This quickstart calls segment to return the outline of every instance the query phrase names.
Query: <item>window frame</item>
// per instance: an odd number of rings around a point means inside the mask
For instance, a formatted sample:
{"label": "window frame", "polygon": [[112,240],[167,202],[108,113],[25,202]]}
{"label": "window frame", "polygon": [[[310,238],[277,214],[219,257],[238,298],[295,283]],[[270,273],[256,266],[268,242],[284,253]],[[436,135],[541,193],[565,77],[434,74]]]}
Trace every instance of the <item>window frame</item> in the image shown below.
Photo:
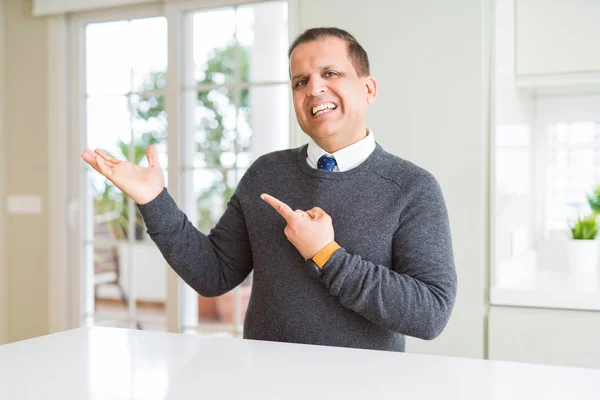
{"label": "window frame", "polygon": [[[163,7],[159,4],[150,4],[139,6],[130,6],[106,10],[85,12],[70,15],[68,19],[69,40],[68,45],[70,59],[68,67],[73,79],[68,82],[70,109],[72,113],[68,117],[70,125],[68,143],[71,156],[80,154],[84,146],[86,138],[86,112],[87,108],[86,79],[85,29],[88,24],[125,20],[159,17],[163,17]],[[86,210],[83,204],[85,185],[85,178],[82,172],[82,163],[78,156],[68,171],[68,180],[70,199],[67,208],[70,214],[68,218],[70,224],[68,251],[68,273],[70,280],[70,297],[69,302],[71,306],[69,319],[71,327],[86,326],[86,314],[91,311],[82,310],[86,303],[83,299],[86,281],[92,279],[82,269],[74,266],[85,266],[85,254],[83,250],[81,240],[84,234],[86,216],[83,214]],[[130,327],[135,327],[136,302],[130,302],[128,313],[130,321]]]}
{"label": "window frame", "polygon": [[[48,97],[50,104],[56,104],[49,114],[55,114],[49,121],[49,131],[56,134],[50,138],[57,143],[51,158],[50,175],[64,177],[56,182],[56,189],[50,196],[56,207],[50,210],[50,220],[58,222],[54,228],[50,227],[53,244],[63,251],[51,253],[49,277],[50,298],[57,297],[49,303],[50,323],[53,332],[82,326],[82,284],[85,277],[77,266],[82,265],[82,257],[79,240],[82,236],[82,223],[84,219],[82,207],[83,182],[79,155],[85,139],[85,72],[84,29],[87,24],[120,20],[163,16],[167,19],[168,49],[167,83],[164,90],[166,110],[169,116],[167,128],[167,143],[169,163],[172,167],[180,165],[180,147],[181,107],[179,95],[183,73],[181,56],[183,36],[182,21],[187,12],[264,2],[270,0],[215,0],[211,1],[190,0],[136,5],[49,17],[48,32],[49,61],[51,74]],[[166,310],[167,330],[171,332],[181,332],[183,325],[182,304],[184,293],[182,289],[184,283],[169,266],[167,270]],[[299,32],[299,0],[288,0],[288,30],[290,42]],[[307,139],[297,124],[290,99],[289,135],[291,148],[305,144]],[[179,168],[170,167],[168,172],[169,191],[177,202],[181,201]]]}
{"label": "window frame", "polygon": [[591,93],[555,91],[544,93],[538,93],[531,97],[527,104],[532,106],[520,125],[529,130],[531,166],[530,172],[532,194],[528,198],[527,209],[531,217],[531,244],[527,251],[514,255],[509,259],[498,260],[499,226],[497,215],[497,192],[496,140],[498,126],[492,126],[490,155],[491,163],[490,186],[490,247],[491,251],[490,268],[490,287],[489,300],[491,305],[496,306],[541,307],[580,310],[595,310],[598,292],[580,291],[578,281],[579,277],[562,264],[566,261],[564,251],[567,244],[567,236],[563,239],[545,238],[546,197],[548,173],[547,164],[547,144],[546,124],[550,122],[577,121],[599,118],[600,107],[593,107],[600,104],[600,93]]}
{"label": "window frame", "polygon": [[[533,164],[534,176],[534,192],[533,205],[534,224],[533,228],[534,236],[534,247],[536,251],[541,251],[556,240],[548,236],[546,226],[548,201],[548,187],[547,183],[549,166],[548,161],[548,143],[547,126],[552,123],[563,122],[578,122],[586,120],[600,120],[600,108],[594,108],[594,104],[600,105],[600,95],[592,94],[575,94],[573,95],[549,95],[537,96],[535,100]],[[568,229],[563,230],[552,230],[557,233],[562,232],[568,233]],[[536,208],[536,203],[543,206]]]}

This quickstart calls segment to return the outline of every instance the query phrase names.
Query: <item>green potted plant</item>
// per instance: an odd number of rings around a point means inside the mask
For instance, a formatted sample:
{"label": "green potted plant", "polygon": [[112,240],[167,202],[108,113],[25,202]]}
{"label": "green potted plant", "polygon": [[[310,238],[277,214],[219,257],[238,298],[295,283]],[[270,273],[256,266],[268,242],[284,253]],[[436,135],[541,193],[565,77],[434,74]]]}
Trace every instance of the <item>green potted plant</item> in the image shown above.
{"label": "green potted plant", "polygon": [[592,272],[596,270],[598,262],[599,251],[598,242],[595,240],[598,233],[598,226],[596,222],[596,214],[594,213],[583,218],[578,217],[577,221],[570,223],[571,238],[567,246],[567,251],[570,267],[573,271],[586,272]]}
{"label": "green potted plant", "polygon": [[600,185],[597,185],[592,194],[588,194],[587,199],[590,206],[590,207],[595,215],[600,214]]}

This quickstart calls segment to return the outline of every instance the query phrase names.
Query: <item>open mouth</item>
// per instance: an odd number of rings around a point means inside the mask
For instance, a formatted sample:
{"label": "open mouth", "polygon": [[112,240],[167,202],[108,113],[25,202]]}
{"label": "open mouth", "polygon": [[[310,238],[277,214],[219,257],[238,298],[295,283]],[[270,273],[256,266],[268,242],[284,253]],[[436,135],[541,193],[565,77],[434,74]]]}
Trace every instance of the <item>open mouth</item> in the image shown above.
{"label": "open mouth", "polygon": [[337,105],[333,103],[327,102],[328,103],[323,103],[319,105],[312,108],[312,116],[314,117],[325,114],[330,113],[337,109]]}

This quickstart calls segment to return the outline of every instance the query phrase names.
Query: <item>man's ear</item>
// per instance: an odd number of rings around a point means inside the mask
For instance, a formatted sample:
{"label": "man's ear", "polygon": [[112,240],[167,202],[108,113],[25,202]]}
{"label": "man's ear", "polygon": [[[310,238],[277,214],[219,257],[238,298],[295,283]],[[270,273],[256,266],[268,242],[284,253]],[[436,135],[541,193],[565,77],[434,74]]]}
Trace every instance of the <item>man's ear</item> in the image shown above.
{"label": "man's ear", "polygon": [[374,78],[370,76],[368,76],[365,80],[365,85],[367,98],[367,102],[370,104],[374,102],[376,98],[377,92],[377,84]]}

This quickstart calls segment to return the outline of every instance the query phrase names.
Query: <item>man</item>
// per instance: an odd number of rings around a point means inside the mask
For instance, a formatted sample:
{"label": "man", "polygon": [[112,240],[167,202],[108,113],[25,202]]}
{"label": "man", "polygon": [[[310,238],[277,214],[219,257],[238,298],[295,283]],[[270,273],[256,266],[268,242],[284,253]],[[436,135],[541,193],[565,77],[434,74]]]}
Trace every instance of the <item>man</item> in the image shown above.
{"label": "man", "polygon": [[203,296],[217,296],[235,288],[254,270],[253,287],[244,325],[244,338],[397,351],[405,351],[405,335],[432,340],[443,330],[450,316],[456,296],[456,278],[447,212],[439,186],[434,177],[419,167],[385,152],[375,141],[373,132],[366,127],[367,107],[375,100],[377,84],[370,74],[367,53],[349,33],[335,28],[318,28],[306,31],[295,40],[289,51],[291,81],[295,112],[300,126],[310,138],[309,144],[300,148],[271,153],[257,159],[245,174],[216,227],[206,236],[193,227],[164,188],[164,179],[153,145],[146,151],[150,167],[144,168],[113,159],[104,152],[85,150],[82,158],[137,202],[151,236],[168,262],[183,279]]}

